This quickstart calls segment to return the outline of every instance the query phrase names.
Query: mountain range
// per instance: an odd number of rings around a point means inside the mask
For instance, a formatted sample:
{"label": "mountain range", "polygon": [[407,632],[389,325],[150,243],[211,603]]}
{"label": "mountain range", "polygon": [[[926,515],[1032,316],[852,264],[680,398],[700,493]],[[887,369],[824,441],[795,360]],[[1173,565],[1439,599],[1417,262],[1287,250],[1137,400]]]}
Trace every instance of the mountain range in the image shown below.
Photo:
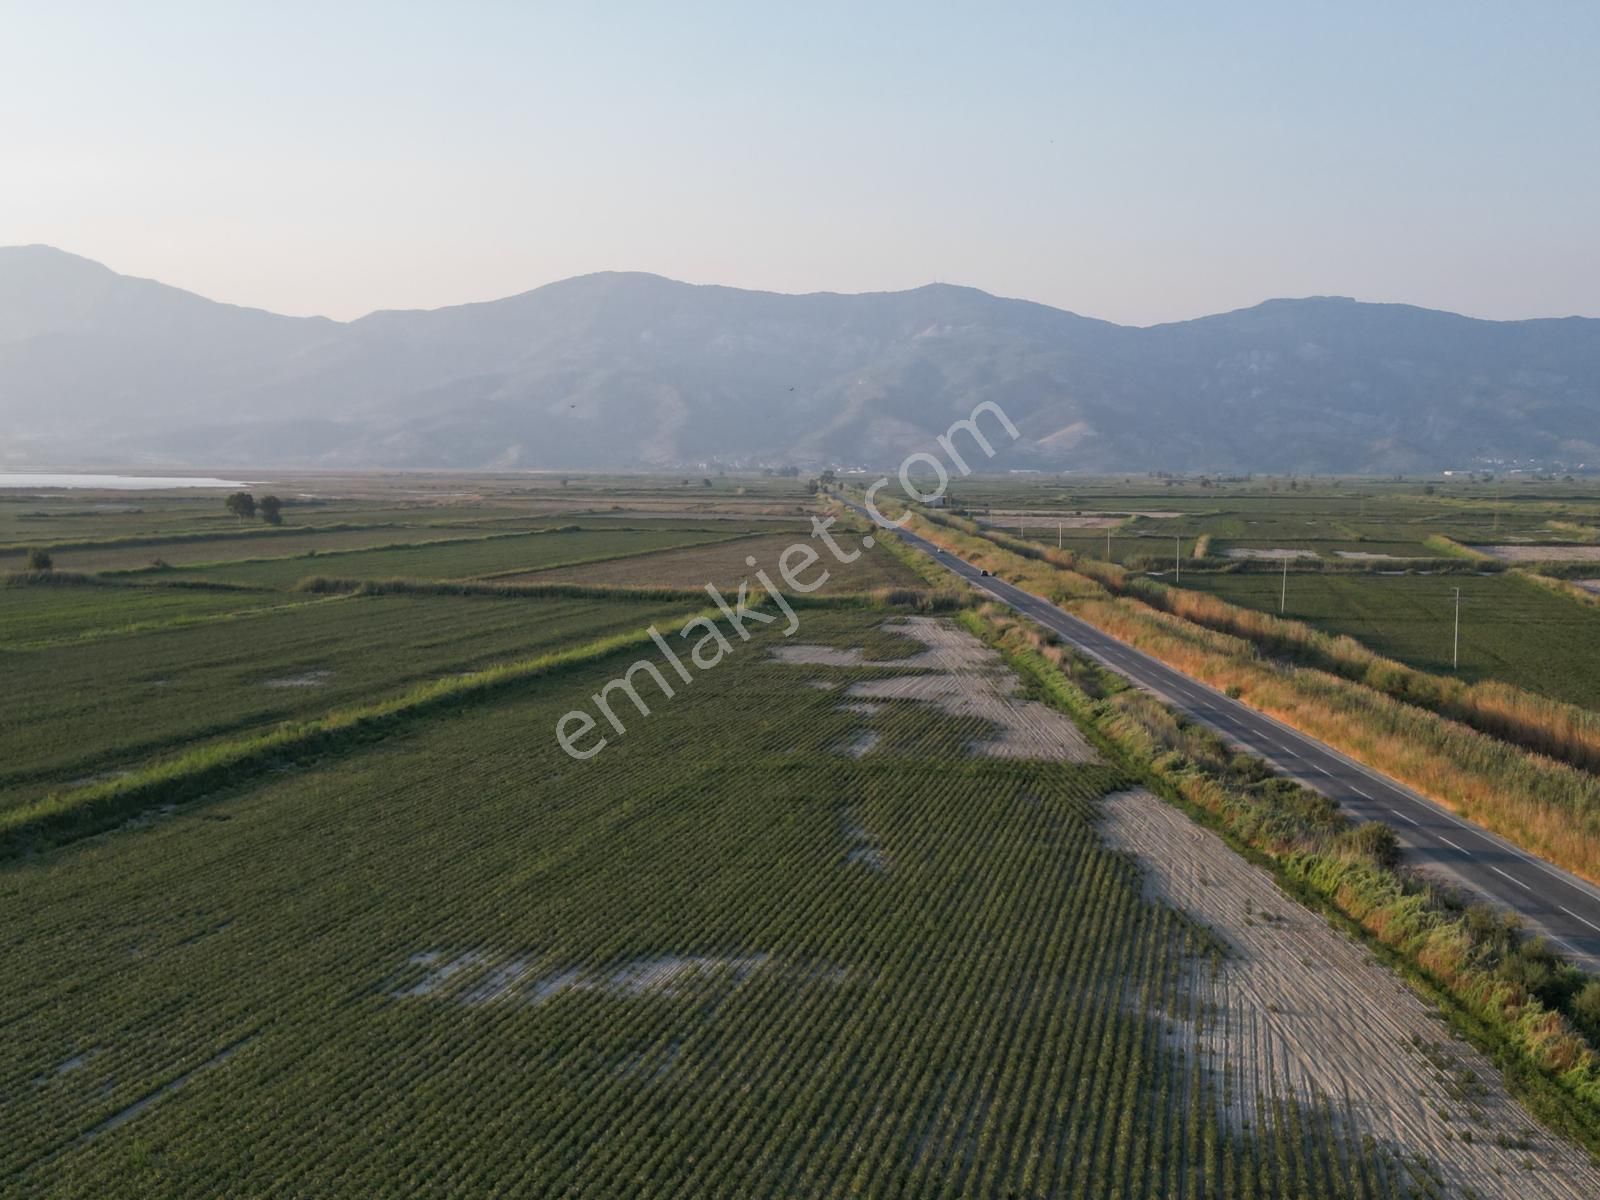
{"label": "mountain range", "polygon": [[504,299],[425,311],[380,311],[350,322],[292,317],[219,303],[44,246],[0,247],[0,466],[75,464],[517,469],[893,466],[987,399],[999,403],[1023,435],[986,466],[1004,470],[1400,473],[1515,462],[1545,470],[1600,466],[1600,319],[1572,318],[1495,322],[1408,306],[1329,297],[1271,300],[1251,308],[1170,324],[1132,328],[961,286],[935,285],[895,293],[788,295],[682,283],[637,272],[577,276]]}

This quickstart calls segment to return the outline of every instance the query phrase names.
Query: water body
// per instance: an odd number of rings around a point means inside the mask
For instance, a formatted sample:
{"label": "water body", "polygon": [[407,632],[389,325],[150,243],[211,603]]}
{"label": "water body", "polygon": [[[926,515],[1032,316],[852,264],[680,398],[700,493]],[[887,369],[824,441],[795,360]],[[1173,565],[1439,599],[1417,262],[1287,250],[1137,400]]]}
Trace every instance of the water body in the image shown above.
{"label": "water body", "polygon": [[0,489],[14,488],[35,489],[77,489],[143,491],[195,488],[236,489],[250,486],[243,482],[206,477],[179,477],[78,474],[8,473],[0,472]]}

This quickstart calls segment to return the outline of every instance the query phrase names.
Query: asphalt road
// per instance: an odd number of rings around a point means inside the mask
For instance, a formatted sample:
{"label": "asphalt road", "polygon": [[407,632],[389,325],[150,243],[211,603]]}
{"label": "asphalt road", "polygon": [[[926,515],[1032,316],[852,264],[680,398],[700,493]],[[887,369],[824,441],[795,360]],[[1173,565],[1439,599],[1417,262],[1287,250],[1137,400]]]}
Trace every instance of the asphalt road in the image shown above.
{"label": "asphalt road", "polygon": [[903,540],[1104,665],[1289,775],[1331,798],[1355,818],[1383,821],[1396,831],[1409,863],[1440,869],[1486,899],[1518,913],[1532,932],[1542,933],[1580,967],[1600,973],[1600,889],[1533,856],[1380,773],[1127,645],[1029,592],[991,576],[909,532],[894,531]]}

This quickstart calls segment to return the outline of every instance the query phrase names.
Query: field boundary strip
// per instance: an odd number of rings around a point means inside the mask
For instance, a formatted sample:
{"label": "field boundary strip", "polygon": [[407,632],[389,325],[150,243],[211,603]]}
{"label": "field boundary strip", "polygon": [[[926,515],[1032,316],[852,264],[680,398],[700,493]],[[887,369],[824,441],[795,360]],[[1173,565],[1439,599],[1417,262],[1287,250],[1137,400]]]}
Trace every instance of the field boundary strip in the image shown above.
{"label": "field boundary strip", "polygon": [[[312,594],[328,592],[359,595],[474,596],[509,598],[587,598],[609,600],[683,600],[700,603],[708,595],[703,589],[595,584],[562,581],[546,583],[505,583],[479,579],[443,580],[397,578],[389,579],[362,579],[314,576],[299,580],[294,589]],[[971,596],[948,587],[934,588],[884,587],[866,591],[811,594],[781,591],[792,608],[811,609],[907,607],[922,611],[951,611],[974,602]]]}
{"label": "field boundary strip", "polygon": [[137,534],[102,539],[54,540],[45,537],[31,542],[0,545],[0,557],[12,554],[24,554],[33,549],[44,548],[54,552],[70,552],[187,544],[196,542],[244,539],[271,539],[294,535],[312,535],[369,530],[413,528],[401,522],[381,522],[369,523],[348,522],[325,525],[295,525],[243,527],[229,530],[198,530],[161,534]]}
{"label": "field boundary strip", "polygon": [[[524,566],[460,577],[461,579],[491,582],[498,579],[522,575],[530,575],[569,567],[616,561],[710,545],[721,545],[762,536],[770,536],[771,531],[749,531],[715,537],[620,553],[557,562],[531,568]],[[604,532],[659,532],[654,530],[609,529]],[[707,533],[720,532],[707,530]]]}
{"label": "field boundary strip", "polygon": [[[461,702],[483,698],[510,686],[593,663],[652,642],[649,626],[561,651],[420,684],[387,701],[330,712],[323,717],[212,745],[144,768],[119,779],[54,793],[33,803],[0,813],[0,861],[33,848],[65,843],[104,832],[147,810],[193,799],[274,766],[300,761],[382,735],[400,723]],[[684,616],[716,617],[716,608]]]}
{"label": "field boundary strip", "polygon": [[121,626],[103,626],[83,630],[78,633],[52,638],[0,643],[0,649],[20,651],[40,650],[72,645],[77,645],[203,625],[231,622],[293,610],[348,598],[349,593],[337,593],[310,599],[235,610],[227,612],[174,617],[169,619],[134,622]]}
{"label": "field boundary strip", "polygon": [[474,534],[452,538],[436,538],[410,542],[399,542],[357,547],[347,547],[288,555],[227,559],[188,563],[177,566],[151,566],[111,569],[97,574],[108,577],[123,577],[197,571],[264,563],[280,563],[303,559],[321,559],[391,550],[427,548],[435,546],[474,543],[557,534],[564,531],[560,526],[500,533]]}

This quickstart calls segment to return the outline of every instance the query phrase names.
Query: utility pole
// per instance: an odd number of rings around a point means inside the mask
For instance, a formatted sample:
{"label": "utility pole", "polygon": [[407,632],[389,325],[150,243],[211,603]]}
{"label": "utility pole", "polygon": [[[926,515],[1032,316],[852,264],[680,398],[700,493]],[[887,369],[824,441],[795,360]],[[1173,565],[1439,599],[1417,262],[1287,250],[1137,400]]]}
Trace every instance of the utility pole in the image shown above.
{"label": "utility pole", "polygon": [[1459,664],[1459,644],[1461,589],[1458,585],[1455,589],[1455,614],[1452,669],[1457,669]]}
{"label": "utility pole", "polygon": [[1108,525],[1106,529],[1107,549],[1107,558],[1108,562],[1112,561],[1112,527]]}
{"label": "utility pole", "polygon": [[1181,581],[1181,535],[1175,535],[1175,582]]}
{"label": "utility pole", "polygon": [[1287,570],[1288,558],[1284,557],[1282,561],[1282,581],[1280,599],[1280,615],[1284,615],[1286,604]]}
{"label": "utility pole", "polygon": [[1062,533],[1063,523],[1058,521],[1058,551],[1062,549]]}

